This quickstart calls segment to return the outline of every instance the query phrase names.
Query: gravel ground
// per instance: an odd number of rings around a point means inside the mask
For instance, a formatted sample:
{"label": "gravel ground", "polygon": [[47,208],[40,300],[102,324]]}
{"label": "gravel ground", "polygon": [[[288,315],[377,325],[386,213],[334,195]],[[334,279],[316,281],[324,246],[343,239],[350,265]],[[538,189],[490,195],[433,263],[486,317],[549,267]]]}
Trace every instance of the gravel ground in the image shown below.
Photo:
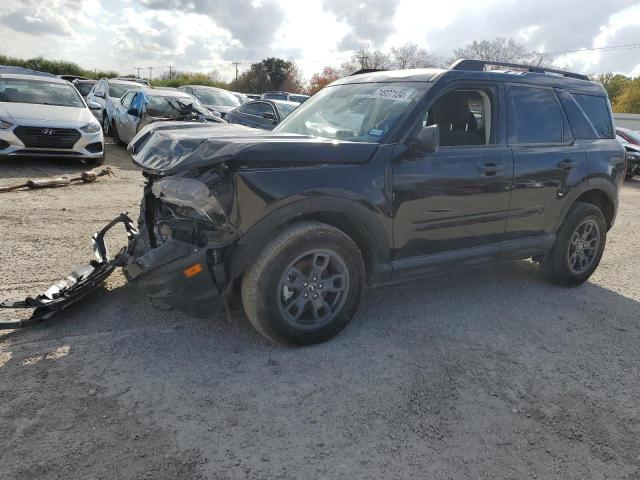
{"label": "gravel ground", "polygon": [[[532,263],[524,262],[370,291],[353,323],[333,341],[307,349],[273,348],[253,331],[240,310],[206,320],[152,309],[143,297],[126,287],[120,272],[111,276],[104,289],[43,326],[0,334],[0,479],[313,479],[317,478],[372,479],[640,479],[640,275],[637,265],[640,252],[640,180],[625,182],[617,224],[610,234],[602,263],[590,282],[571,291],[543,283]],[[38,293],[52,281],[91,258],[90,235],[121,211],[137,212],[142,178],[122,150],[110,145],[108,162],[118,175],[89,185],[0,195],[0,298],[19,298]],[[1,160],[0,185],[24,178],[81,171],[71,162]]]}

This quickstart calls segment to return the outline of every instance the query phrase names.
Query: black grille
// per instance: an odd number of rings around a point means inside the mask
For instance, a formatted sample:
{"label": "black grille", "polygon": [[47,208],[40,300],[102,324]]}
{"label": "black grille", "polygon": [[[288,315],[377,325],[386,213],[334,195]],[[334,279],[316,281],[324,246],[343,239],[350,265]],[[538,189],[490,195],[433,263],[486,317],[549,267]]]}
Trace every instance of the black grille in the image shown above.
{"label": "black grille", "polygon": [[14,134],[23,142],[26,147],[37,148],[53,148],[68,149],[72,148],[81,136],[80,132],[74,129],[64,128],[33,127],[20,126],[14,129]]}

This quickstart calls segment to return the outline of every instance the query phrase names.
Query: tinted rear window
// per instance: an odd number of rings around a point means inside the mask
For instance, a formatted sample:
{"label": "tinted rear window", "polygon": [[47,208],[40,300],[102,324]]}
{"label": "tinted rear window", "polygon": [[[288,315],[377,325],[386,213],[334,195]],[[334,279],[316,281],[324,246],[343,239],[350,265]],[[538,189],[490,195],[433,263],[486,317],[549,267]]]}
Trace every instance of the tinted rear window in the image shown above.
{"label": "tinted rear window", "polygon": [[516,143],[523,144],[548,143],[561,143],[563,128],[560,113],[551,90],[544,88],[539,88],[513,85],[511,89],[511,96],[516,137]]}
{"label": "tinted rear window", "polygon": [[612,123],[607,99],[603,97],[579,94],[573,94],[573,96],[593,125],[598,135],[598,138],[613,138],[614,136]]}

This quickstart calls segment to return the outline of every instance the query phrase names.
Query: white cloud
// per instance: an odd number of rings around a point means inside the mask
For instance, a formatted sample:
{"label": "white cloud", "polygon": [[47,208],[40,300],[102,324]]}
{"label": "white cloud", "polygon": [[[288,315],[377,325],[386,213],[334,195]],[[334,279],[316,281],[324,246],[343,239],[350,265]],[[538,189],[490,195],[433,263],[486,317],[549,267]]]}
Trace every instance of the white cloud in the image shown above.
{"label": "white cloud", "polygon": [[[177,69],[205,71],[218,70],[230,79],[234,72],[232,61],[239,60],[243,69],[269,55],[295,59],[306,77],[328,65],[338,66],[359,47],[385,48],[410,42],[415,43],[438,55],[447,56],[455,49],[475,39],[491,39],[499,36],[512,37],[532,48],[550,52],[591,48],[640,42],[640,4],[635,0],[539,0],[535,2],[504,0],[429,2],[421,0],[227,0],[50,0],[45,4],[40,0],[3,0],[0,15],[0,53],[23,57],[43,56],[74,61],[88,68],[115,69],[124,74],[133,73],[136,67],[154,66],[156,75],[171,65]],[[640,74],[639,50],[577,52],[559,57],[558,63],[583,72],[613,71]]]}

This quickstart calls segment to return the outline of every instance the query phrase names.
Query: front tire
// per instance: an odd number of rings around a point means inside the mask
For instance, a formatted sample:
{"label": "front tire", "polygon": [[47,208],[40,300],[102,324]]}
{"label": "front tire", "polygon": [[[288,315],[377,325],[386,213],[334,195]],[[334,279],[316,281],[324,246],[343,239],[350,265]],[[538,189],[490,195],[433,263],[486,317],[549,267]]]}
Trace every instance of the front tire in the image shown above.
{"label": "front tire", "polygon": [[566,287],[572,287],[584,283],[593,273],[598,266],[605,248],[607,229],[606,222],[602,211],[597,207],[588,203],[576,202],[571,208],[557,234],[556,241],[552,249],[540,262],[541,272],[548,281]]}
{"label": "front tire", "polygon": [[120,139],[115,120],[113,120],[112,123],[111,130],[111,134],[113,141],[116,146],[123,146],[127,145]]}
{"label": "front tire", "polygon": [[104,111],[103,114],[102,119],[102,123],[103,135],[106,136],[110,136],[110,123],[106,111]]}
{"label": "front tire", "polygon": [[254,264],[244,275],[241,290],[242,302],[249,321],[264,337],[277,344],[284,345],[310,345],[330,339],[341,331],[353,317],[361,300],[365,282],[365,270],[361,254],[355,243],[343,232],[331,226],[317,222],[306,222],[290,226],[265,246]]}

